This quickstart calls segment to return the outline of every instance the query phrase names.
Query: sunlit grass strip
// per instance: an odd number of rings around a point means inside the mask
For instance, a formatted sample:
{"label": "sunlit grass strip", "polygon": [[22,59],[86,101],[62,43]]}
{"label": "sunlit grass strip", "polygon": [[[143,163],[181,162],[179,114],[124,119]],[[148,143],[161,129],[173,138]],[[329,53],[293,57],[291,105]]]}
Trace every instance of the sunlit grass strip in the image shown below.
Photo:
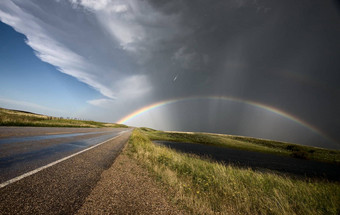
{"label": "sunlit grass strip", "polygon": [[242,169],[232,166],[226,166],[217,163],[205,161],[193,156],[178,153],[168,148],[154,145],[139,129],[135,129],[129,141],[128,154],[150,170],[161,182],[168,186],[175,192],[174,201],[181,205],[193,214],[266,214],[339,214],[340,210],[340,185],[336,183],[321,181],[306,181],[293,179],[281,176],[271,173],[264,173],[258,172],[248,169]]}
{"label": "sunlit grass strip", "polygon": [[49,127],[91,127],[95,128],[102,127],[129,127],[121,124],[109,123],[105,123],[93,121],[85,120],[65,119],[57,117],[54,117],[36,114],[11,110],[0,108],[0,126],[26,126]]}

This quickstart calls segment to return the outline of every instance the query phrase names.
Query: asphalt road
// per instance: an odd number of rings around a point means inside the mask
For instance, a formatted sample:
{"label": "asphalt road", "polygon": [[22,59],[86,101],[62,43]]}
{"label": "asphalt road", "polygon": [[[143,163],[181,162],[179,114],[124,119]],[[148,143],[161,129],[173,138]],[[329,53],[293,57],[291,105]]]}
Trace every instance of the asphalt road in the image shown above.
{"label": "asphalt road", "polygon": [[331,164],[308,160],[300,159],[289,157],[263,153],[220,147],[212,146],[201,144],[185,143],[166,141],[153,141],[157,144],[169,147],[182,152],[194,154],[201,156],[220,162],[246,168],[250,168],[262,171],[272,171],[300,177],[305,177],[320,178],[333,181],[340,181],[340,166],[335,164]]}
{"label": "asphalt road", "polygon": [[101,173],[106,169],[110,167],[114,160],[125,145],[131,133],[132,129],[118,128],[101,128],[97,129],[85,128],[48,128],[26,127],[0,127],[0,214],[73,214],[79,209],[92,189],[100,178]]}

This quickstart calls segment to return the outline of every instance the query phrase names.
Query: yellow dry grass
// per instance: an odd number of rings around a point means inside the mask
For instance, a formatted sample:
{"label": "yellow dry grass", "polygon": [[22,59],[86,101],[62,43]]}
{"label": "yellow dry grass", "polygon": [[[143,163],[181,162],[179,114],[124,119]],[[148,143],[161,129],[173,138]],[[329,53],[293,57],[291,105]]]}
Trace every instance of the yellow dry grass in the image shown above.
{"label": "yellow dry grass", "polygon": [[247,214],[251,215],[258,214],[309,214],[313,215],[320,214],[339,214],[340,210],[340,186],[338,183],[306,179],[304,180],[299,180],[271,173],[266,173],[250,170],[252,169],[241,169],[231,165],[226,166],[221,164],[200,159],[196,156],[192,156],[176,152],[168,148],[154,145],[149,139],[141,130],[135,129],[129,141],[128,154],[144,166],[163,184],[170,187],[176,193],[173,199],[174,203],[178,204],[193,214]]}

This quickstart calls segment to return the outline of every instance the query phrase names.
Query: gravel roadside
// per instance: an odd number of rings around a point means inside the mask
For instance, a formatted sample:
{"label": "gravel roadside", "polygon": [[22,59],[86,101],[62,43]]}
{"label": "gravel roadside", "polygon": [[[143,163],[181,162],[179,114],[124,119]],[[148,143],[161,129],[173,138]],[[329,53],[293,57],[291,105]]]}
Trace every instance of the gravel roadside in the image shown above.
{"label": "gravel roadside", "polygon": [[180,210],[169,202],[168,193],[158,185],[145,169],[138,165],[136,161],[130,158],[123,153],[118,157],[110,168],[102,173],[100,180],[85,201],[82,207],[78,210],[77,214],[186,214],[185,212]]}

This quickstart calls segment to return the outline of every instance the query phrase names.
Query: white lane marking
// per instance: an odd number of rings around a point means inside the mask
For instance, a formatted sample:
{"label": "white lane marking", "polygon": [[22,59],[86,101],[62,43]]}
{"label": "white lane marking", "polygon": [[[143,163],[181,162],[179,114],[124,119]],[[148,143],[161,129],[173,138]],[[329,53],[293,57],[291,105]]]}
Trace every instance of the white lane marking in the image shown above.
{"label": "white lane marking", "polygon": [[[69,134],[73,132],[49,132],[51,133],[46,133],[46,135],[50,135],[61,134]],[[83,132],[78,132],[81,133]]]}
{"label": "white lane marking", "polygon": [[61,159],[48,164],[26,173],[22,175],[18,176],[0,184],[0,189],[8,185],[18,181],[22,179],[37,173],[45,169],[55,165],[61,162],[71,158],[84,152],[99,146],[107,142],[117,138],[121,136],[124,133],[128,131],[121,131],[123,132],[119,132],[119,135],[109,139],[105,141],[92,146],[81,151],[80,151],[68,156]]}

